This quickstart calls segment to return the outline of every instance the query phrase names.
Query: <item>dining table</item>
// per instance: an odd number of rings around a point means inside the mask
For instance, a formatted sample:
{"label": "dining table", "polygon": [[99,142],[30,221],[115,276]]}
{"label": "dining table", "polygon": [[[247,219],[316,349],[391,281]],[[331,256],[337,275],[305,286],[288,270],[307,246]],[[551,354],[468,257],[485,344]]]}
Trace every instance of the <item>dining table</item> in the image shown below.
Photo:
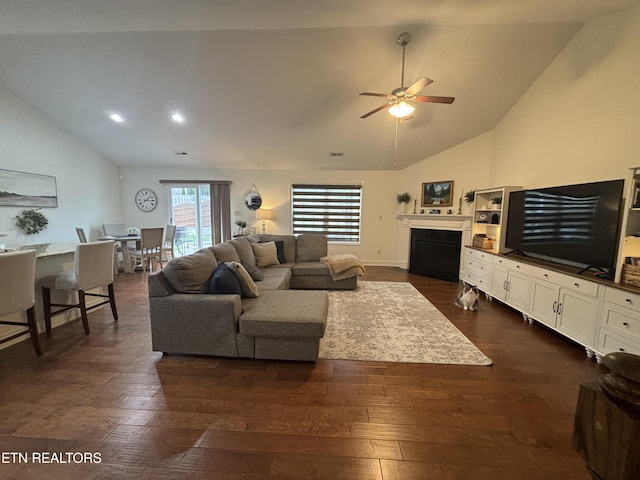
{"label": "dining table", "polygon": [[130,243],[133,242],[134,248],[141,239],[141,234],[128,234],[126,235],[107,235],[98,237],[98,240],[113,240],[119,243],[121,247],[123,268],[124,273],[134,273],[134,268],[132,265],[130,254]]}

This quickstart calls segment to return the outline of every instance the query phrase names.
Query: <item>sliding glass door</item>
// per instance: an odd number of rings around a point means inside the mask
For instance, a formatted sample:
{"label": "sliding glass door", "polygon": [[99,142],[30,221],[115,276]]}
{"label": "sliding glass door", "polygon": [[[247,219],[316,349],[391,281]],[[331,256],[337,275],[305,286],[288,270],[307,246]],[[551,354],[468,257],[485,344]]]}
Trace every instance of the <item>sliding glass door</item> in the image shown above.
{"label": "sliding glass door", "polygon": [[170,203],[170,215],[176,226],[175,249],[176,255],[185,255],[196,251],[202,248],[212,245],[211,210],[210,184],[199,184],[190,183],[186,184],[167,184]]}

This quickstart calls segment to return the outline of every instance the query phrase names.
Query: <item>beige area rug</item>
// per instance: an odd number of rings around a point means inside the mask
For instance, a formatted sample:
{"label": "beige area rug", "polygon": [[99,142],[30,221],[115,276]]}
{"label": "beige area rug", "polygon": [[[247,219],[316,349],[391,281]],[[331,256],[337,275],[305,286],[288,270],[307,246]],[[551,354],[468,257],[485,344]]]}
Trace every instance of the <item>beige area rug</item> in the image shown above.
{"label": "beige area rug", "polygon": [[329,312],[326,331],[320,342],[319,358],[398,362],[474,365],[491,365],[492,361],[487,357],[411,284],[404,282],[383,282],[361,281],[356,291],[329,291]]}

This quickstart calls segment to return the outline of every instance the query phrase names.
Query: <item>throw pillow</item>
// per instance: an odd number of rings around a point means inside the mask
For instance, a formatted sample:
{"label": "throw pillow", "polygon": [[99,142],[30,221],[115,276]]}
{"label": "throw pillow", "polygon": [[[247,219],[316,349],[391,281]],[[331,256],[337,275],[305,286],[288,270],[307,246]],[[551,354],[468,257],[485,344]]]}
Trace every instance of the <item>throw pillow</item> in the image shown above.
{"label": "throw pillow", "polygon": [[285,255],[284,246],[284,241],[279,240],[274,242],[276,246],[277,252],[277,257],[280,264],[288,263]]}
{"label": "throw pillow", "polygon": [[242,292],[240,284],[236,276],[229,266],[225,262],[220,262],[216,268],[211,279],[209,292],[213,294],[237,294],[241,296]]}
{"label": "throw pillow", "polygon": [[258,288],[249,274],[247,270],[243,267],[241,263],[235,262],[228,262],[227,264],[232,271],[236,276],[240,285],[242,297],[255,298],[259,296]]}
{"label": "throw pillow", "polygon": [[213,252],[217,261],[220,262],[228,262],[232,261],[241,262],[240,258],[235,248],[232,244],[228,242],[224,242],[209,248],[213,251]]}
{"label": "throw pillow", "polygon": [[[255,256],[251,247],[250,241],[245,237],[236,237],[228,242],[233,245],[236,250],[241,262],[245,262],[255,264]],[[231,260],[224,260],[227,261],[233,261]]]}
{"label": "throw pillow", "polygon": [[247,263],[243,260],[242,259],[241,263],[245,268],[248,272],[253,280],[256,281],[261,281],[265,278],[264,277],[263,273],[253,264]]}
{"label": "throw pillow", "polygon": [[208,293],[212,274],[218,264],[212,251],[207,248],[198,251],[192,254],[174,258],[164,267],[163,271],[164,275],[174,290],[180,293]]}
{"label": "throw pillow", "polygon": [[267,267],[271,265],[278,265],[279,263],[277,255],[277,250],[276,246],[274,242],[268,242],[264,243],[251,243],[256,259],[256,267],[261,268]]}

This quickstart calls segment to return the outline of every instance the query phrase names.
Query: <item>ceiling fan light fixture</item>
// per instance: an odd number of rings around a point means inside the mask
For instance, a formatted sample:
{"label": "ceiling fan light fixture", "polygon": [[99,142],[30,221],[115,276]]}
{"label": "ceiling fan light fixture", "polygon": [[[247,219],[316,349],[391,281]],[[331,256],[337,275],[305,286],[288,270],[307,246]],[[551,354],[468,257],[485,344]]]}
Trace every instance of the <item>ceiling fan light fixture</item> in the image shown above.
{"label": "ceiling fan light fixture", "polygon": [[399,102],[394,103],[388,110],[391,115],[397,118],[401,119],[406,117],[410,115],[415,111],[415,107],[409,103],[403,100]]}

